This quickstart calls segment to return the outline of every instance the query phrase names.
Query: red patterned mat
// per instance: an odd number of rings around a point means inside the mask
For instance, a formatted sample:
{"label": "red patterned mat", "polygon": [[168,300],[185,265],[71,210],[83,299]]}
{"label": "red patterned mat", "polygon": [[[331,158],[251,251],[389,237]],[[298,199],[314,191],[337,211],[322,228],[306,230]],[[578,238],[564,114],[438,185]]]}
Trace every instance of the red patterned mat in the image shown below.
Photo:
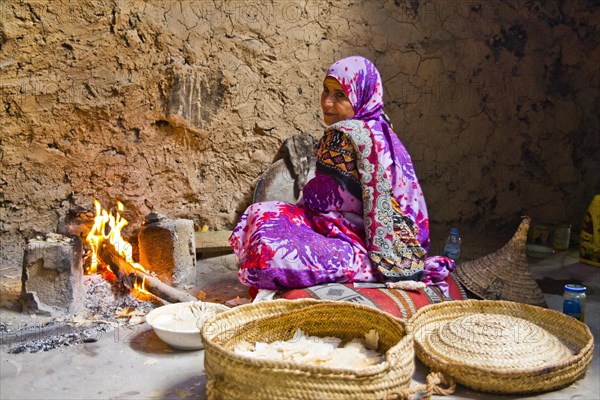
{"label": "red patterned mat", "polygon": [[340,301],[348,301],[373,307],[388,312],[394,316],[407,320],[420,308],[429,304],[439,303],[443,301],[458,300],[467,300],[467,294],[462,285],[451,275],[446,279],[449,289],[449,297],[446,297],[438,287],[431,286],[415,291],[407,291],[398,289],[354,287],[354,284],[348,284],[332,283],[300,289],[295,289],[278,293],[278,298],[293,299],[309,298]]}

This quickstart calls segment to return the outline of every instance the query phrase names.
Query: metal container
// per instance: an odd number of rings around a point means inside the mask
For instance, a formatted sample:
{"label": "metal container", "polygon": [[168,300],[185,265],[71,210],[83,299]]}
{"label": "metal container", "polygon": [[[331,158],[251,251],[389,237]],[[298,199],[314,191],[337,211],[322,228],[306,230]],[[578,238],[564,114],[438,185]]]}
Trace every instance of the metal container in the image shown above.
{"label": "metal container", "polygon": [[552,247],[552,242],[553,234],[555,227],[554,225],[541,223],[532,223],[531,228],[528,233],[528,243]]}
{"label": "metal container", "polygon": [[571,229],[571,225],[560,225],[554,230],[552,244],[553,249],[557,251],[564,251],[569,249]]}

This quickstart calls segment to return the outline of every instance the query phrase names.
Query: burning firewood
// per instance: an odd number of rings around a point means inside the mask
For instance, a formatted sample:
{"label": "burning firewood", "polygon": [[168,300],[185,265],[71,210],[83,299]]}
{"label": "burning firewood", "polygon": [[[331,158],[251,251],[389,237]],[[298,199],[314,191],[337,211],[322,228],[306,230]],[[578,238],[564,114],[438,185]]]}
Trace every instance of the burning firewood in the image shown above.
{"label": "burning firewood", "polygon": [[165,301],[171,303],[193,301],[197,300],[195,297],[188,293],[177,289],[163,282],[158,278],[151,275],[135,267],[119,254],[113,245],[106,240],[101,240],[98,244],[98,257],[110,267],[114,274],[128,286],[133,288],[135,283],[141,284],[143,281],[145,290]]}
{"label": "burning firewood", "polygon": [[111,267],[111,272],[127,286],[132,289],[139,285],[143,285],[145,291],[169,303],[196,301],[196,298],[188,293],[179,290],[165,283],[158,278],[149,274],[142,265],[134,262],[132,254],[132,245],[123,239],[121,229],[129,223],[121,214],[124,209],[122,202],[117,202],[117,213],[109,212],[101,208],[100,204],[96,199],[95,203],[96,215],[94,219],[94,224],[88,234],[86,239],[92,251],[90,265],[86,272],[91,273],[96,271],[100,260]]}

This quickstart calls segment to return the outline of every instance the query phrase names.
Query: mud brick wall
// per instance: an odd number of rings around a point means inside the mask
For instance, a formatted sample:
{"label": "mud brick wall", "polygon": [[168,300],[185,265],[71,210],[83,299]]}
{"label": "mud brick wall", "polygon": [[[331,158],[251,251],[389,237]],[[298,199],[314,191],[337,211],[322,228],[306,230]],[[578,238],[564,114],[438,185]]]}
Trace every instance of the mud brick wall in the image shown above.
{"label": "mud brick wall", "polygon": [[256,180],[272,161],[283,140],[304,132],[319,137],[323,129],[318,102],[324,70],[336,59],[357,53],[373,60],[383,75],[387,112],[413,158],[427,198],[432,226],[454,225],[483,229],[514,229],[522,213],[547,222],[579,224],[593,193],[599,188],[599,36],[600,8],[594,0],[565,1],[435,0],[325,1],[83,0],[7,0],[0,3],[0,130],[2,263],[19,256],[25,238],[36,232],[54,231],[59,216],[74,204],[91,208],[95,197],[106,206],[121,199],[133,225],[139,225],[143,216],[153,210],[175,218],[189,218],[213,228],[231,228],[249,203]]}

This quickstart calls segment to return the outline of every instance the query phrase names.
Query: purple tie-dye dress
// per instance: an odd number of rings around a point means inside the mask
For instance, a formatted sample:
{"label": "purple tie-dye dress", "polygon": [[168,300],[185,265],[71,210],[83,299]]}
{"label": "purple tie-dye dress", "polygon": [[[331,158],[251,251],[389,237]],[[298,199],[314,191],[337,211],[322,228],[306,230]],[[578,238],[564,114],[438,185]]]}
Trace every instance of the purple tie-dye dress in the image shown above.
{"label": "purple tie-dye dress", "polygon": [[[387,250],[386,236],[389,232],[386,210],[391,207],[378,194],[385,193],[415,227],[414,243],[424,252],[429,250],[429,230],[426,204],[409,155],[383,114],[383,88],[379,73],[371,62],[361,57],[354,56],[335,62],[326,73],[340,82],[353,106],[355,115],[350,119],[336,123],[327,129],[319,145],[316,176],[305,185],[301,202],[296,205],[277,201],[254,203],[244,212],[229,241],[241,264],[238,275],[243,284],[259,289],[281,289],[305,287],[331,282],[366,282],[381,281],[382,277],[373,261],[376,254],[385,254]],[[453,266],[452,262],[444,257],[429,257],[425,262],[425,274],[418,277],[428,283],[441,283]]]}

